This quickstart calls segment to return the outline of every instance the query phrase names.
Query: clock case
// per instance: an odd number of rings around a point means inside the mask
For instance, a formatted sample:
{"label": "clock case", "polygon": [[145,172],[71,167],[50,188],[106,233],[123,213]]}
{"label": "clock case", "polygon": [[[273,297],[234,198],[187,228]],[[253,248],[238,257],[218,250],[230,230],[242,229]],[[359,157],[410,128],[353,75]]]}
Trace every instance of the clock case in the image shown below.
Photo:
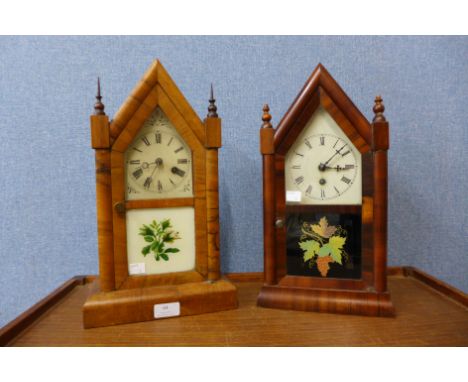
{"label": "clock case", "polygon": [[[90,116],[92,146],[95,151],[98,247],[99,257],[99,277],[94,287],[95,293],[88,298],[83,307],[84,328],[88,328],[143,321],[154,320],[153,306],[159,303],[180,302],[180,316],[232,309],[237,307],[236,289],[232,283],[220,277],[219,247],[218,150],[221,146],[221,121],[218,117],[212,89],[208,117],[201,121],[160,62],[156,59],[111,121],[105,114],[101,98],[99,81],[95,115]],[[192,151],[193,165],[193,197],[126,201],[125,194],[126,187],[124,153],[138,133],[146,120],[157,107],[163,111]],[[129,275],[126,242],[126,211],[135,208],[161,208],[193,206],[195,213],[195,269],[191,271],[149,275]]]}
{"label": "clock case", "polygon": [[[295,310],[376,316],[394,316],[394,310],[387,287],[386,268],[387,246],[387,151],[389,147],[389,126],[383,114],[384,108],[381,98],[377,97],[374,107],[375,117],[370,124],[324,67],[320,63],[313,72],[296,98],[276,128],[272,128],[268,105],[264,106],[263,124],[260,130],[260,149],[263,159],[264,231],[264,284],[258,297],[258,305],[264,307]],[[362,206],[346,205],[320,205],[296,206],[286,205],[285,194],[285,155],[320,105],[326,110],[362,155]],[[286,213],[299,207],[310,213],[359,213],[361,222],[361,275],[360,279],[328,278],[288,275],[286,263]]]}

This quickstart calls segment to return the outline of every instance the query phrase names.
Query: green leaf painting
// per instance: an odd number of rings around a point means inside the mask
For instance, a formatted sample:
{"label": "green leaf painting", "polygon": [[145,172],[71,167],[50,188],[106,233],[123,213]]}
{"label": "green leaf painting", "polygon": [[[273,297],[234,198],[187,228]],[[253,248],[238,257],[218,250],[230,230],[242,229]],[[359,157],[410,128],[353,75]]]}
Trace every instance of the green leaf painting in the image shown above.
{"label": "green leaf painting", "polygon": [[346,241],[346,237],[336,236],[332,236],[329,240],[330,253],[334,261],[340,264],[342,264],[342,256],[341,254],[343,250],[343,247]]}
{"label": "green leaf painting", "polygon": [[347,232],[339,226],[335,226],[329,225],[326,217],[322,217],[318,223],[303,222],[302,229],[303,234],[299,242],[299,246],[304,252],[303,257],[304,263],[308,263],[311,268],[316,266],[322,277],[326,277],[330,268],[329,264],[334,263],[341,265],[349,258],[344,249]]}
{"label": "green leaf painting", "polygon": [[304,252],[304,256],[303,257],[305,262],[313,258],[318,252],[320,248],[320,244],[317,241],[313,240],[307,240],[309,241],[300,242],[299,245]]}
{"label": "green leaf painting", "polygon": [[174,254],[180,252],[179,248],[167,247],[165,244],[172,243],[176,240],[180,239],[178,232],[174,231],[170,221],[170,219],[165,219],[159,222],[154,220],[148,225],[144,224],[139,230],[139,235],[143,236],[145,242],[150,243],[150,244],[143,247],[141,251],[142,255],[146,257],[151,252],[152,252],[156,261],[160,261],[161,258],[165,261],[169,261],[170,258],[167,254]]}

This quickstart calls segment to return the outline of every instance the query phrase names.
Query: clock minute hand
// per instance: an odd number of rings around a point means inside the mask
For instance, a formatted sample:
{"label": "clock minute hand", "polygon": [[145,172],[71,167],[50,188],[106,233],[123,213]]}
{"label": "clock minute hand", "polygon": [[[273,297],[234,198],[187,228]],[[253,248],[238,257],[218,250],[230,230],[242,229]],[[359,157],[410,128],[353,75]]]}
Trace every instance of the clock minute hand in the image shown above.
{"label": "clock minute hand", "polygon": [[327,165],[335,156],[341,152],[341,150],[347,145],[342,146],[339,150],[334,150],[336,151],[331,158],[324,163],[325,166],[327,166]]}
{"label": "clock minute hand", "polygon": [[328,163],[338,154],[340,153],[342,149],[346,146],[346,144],[339,149],[340,150],[334,150],[336,151],[332,156],[332,157],[328,159],[325,163],[320,163],[319,168],[320,171],[325,171],[327,168]]}

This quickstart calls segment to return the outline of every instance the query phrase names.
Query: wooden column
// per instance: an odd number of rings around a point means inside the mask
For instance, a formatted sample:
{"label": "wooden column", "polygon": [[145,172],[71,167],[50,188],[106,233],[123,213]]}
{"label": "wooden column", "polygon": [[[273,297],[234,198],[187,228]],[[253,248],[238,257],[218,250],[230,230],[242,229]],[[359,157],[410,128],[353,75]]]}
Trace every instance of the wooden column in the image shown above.
{"label": "wooden column", "polygon": [[389,147],[389,125],[385,118],[383,113],[385,109],[381,97],[377,95],[373,109],[375,115],[372,124],[372,148],[374,159],[374,261],[374,285],[377,292],[387,292],[387,279],[386,275],[387,259],[387,185],[388,174],[387,153]]}
{"label": "wooden column", "polygon": [[275,167],[274,144],[274,130],[270,122],[272,117],[269,113],[269,106],[264,104],[262,120],[263,122],[260,132],[260,151],[263,157],[263,195],[264,205],[263,209],[264,221],[263,225],[264,233],[264,280],[266,285],[272,285],[276,284],[276,264],[275,241]]}
{"label": "wooden column", "polygon": [[113,241],[112,218],[111,179],[109,125],[109,120],[104,111],[104,105],[101,101],[100,82],[98,77],[98,89],[96,97],[97,101],[94,107],[95,113],[90,117],[91,135],[91,139],[92,147],[95,151],[96,189],[96,199],[98,242],[99,266],[99,277],[100,287],[102,291],[111,291],[115,289],[113,258]]}
{"label": "wooden column", "polygon": [[220,244],[219,221],[219,205],[218,182],[218,149],[222,146],[221,133],[221,120],[218,116],[213,93],[213,88],[211,85],[211,94],[209,102],[208,113],[204,121],[205,127],[205,147],[207,148],[206,161],[206,188],[207,210],[208,257],[208,281],[214,282],[220,278],[220,273],[219,248]]}

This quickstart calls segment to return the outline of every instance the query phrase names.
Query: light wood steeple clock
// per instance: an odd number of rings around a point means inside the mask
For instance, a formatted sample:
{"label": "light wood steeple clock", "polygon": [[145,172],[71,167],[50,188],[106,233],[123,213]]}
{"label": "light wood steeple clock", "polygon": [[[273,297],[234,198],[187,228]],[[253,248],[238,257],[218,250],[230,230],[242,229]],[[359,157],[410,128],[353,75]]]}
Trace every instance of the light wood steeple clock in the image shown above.
{"label": "light wood steeple clock", "polygon": [[221,120],[218,116],[212,89],[207,118],[201,121],[160,62],[156,59],[110,123],[104,111],[99,82],[95,113],[91,118],[92,147],[95,151],[99,266],[99,277],[95,292],[88,299],[83,308],[83,320],[86,328],[150,320],[171,316],[190,315],[237,308],[236,288],[230,282],[220,277],[219,248],[218,185],[218,150],[221,146]]}
{"label": "light wood steeple clock", "polygon": [[258,304],[264,307],[311,311],[379,316],[390,316],[394,314],[386,279],[387,235],[387,151],[389,147],[389,126],[383,114],[384,108],[381,97],[375,99],[373,122],[369,123],[337,83],[322,65],[318,65],[276,128],[272,128],[268,105],[264,106],[263,125],[260,131],[261,152],[263,160],[264,222],[264,273],[265,283],[258,298]]}

